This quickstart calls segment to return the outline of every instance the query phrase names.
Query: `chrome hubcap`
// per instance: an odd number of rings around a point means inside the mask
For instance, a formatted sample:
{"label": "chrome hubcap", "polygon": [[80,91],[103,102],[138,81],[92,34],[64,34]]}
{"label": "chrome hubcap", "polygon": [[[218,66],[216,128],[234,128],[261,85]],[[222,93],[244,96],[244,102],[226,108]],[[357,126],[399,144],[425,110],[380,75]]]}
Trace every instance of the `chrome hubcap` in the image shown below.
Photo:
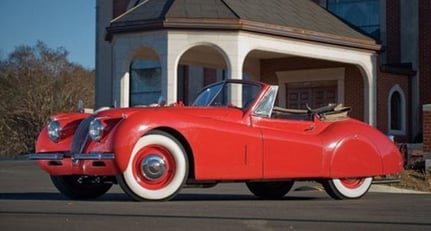
{"label": "chrome hubcap", "polygon": [[155,154],[152,154],[145,157],[141,164],[141,171],[144,177],[149,180],[156,180],[160,178],[165,174],[166,170],[166,164],[164,159],[160,156]]}

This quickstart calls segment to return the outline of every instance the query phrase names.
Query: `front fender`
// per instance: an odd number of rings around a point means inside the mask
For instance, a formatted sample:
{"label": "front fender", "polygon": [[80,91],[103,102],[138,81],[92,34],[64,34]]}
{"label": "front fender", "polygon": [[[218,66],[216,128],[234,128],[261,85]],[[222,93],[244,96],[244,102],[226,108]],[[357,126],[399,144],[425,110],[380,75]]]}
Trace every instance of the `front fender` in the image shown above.
{"label": "front fender", "polygon": [[177,118],[173,122],[172,114],[166,113],[146,111],[145,114],[137,113],[129,115],[125,118],[119,123],[114,135],[113,139],[114,147],[114,151],[116,155],[116,161],[119,168],[121,172],[124,172],[129,162],[132,151],[135,145],[140,138],[150,131],[162,127],[168,127],[176,130],[174,126],[177,128],[180,126],[186,127],[189,126],[185,123],[177,124],[181,120]]}
{"label": "front fender", "polygon": [[49,139],[47,130],[47,126],[44,127],[40,133],[37,140],[35,149],[36,153],[62,152],[66,152],[70,150],[70,145],[72,141],[74,133],[76,129],[81,121],[90,115],[87,113],[63,113],[52,116],[52,120],[57,120],[61,124],[62,130],[62,134],[60,139],[57,143]]}
{"label": "front fender", "polygon": [[122,120],[116,129],[115,134],[113,138],[114,148],[114,152],[116,156],[117,167],[118,167],[122,173],[127,167],[130,157],[132,151],[134,146],[138,140],[140,138],[151,129],[145,122],[145,119],[134,119],[133,117],[129,117],[129,118]]}

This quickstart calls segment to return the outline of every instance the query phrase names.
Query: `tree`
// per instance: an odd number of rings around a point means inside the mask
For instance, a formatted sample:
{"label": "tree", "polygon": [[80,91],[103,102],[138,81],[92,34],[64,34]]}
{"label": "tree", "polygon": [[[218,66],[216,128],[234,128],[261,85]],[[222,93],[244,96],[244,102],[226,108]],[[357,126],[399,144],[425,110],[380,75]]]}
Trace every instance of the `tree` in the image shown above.
{"label": "tree", "polygon": [[94,107],[94,72],[86,69],[79,65],[69,62],[67,58],[68,52],[63,48],[52,49],[47,47],[44,43],[39,41],[35,46],[19,46],[10,54],[6,60],[0,60],[0,156],[13,156],[18,154],[32,152],[38,135],[41,130],[47,123],[51,115],[59,112],[72,111],[77,109],[78,100],[83,99],[87,107]]}

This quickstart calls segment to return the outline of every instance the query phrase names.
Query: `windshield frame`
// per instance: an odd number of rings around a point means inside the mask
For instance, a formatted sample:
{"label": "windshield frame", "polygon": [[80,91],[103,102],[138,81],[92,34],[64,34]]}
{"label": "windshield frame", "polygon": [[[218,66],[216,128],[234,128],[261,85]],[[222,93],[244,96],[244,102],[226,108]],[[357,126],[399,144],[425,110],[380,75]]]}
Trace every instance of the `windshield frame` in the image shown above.
{"label": "windshield frame", "polygon": [[[209,85],[201,90],[198,94],[192,105],[196,107],[231,107],[238,108],[244,111],[250,108],[254,103],[260,97],[261,93],[264,88],[263,84],[256,82],[237,80],[228,80],[220,82]],[[216,102],[217,98],[219,101],[220,99],[224,102]],[[240,99],[234,100],[235,96]],[[237,91],[233,91],[234,87]]]}
{"label": "windshield frame", "polygon": [[265,117],[271,117],[271,116],[275,103],[278,93],[279,86],[271,85],[268,89],[260,101],[254,109],[253,114],[254,116]]}

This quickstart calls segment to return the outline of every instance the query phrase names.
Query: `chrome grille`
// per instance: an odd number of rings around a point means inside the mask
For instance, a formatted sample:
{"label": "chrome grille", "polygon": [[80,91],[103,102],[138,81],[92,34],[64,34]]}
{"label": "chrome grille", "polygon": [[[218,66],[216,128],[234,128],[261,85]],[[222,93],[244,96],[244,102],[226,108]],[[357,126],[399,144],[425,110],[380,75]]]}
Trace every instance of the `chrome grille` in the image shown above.
{"label": "chrome grille", "polygon": [[88,131],[90,123],[95,117],[93,116],[89,116],[89,117],[81,121],[81,122],[76,130],[72,141],[71,150],[71,154],[73,154],[82,153],[86,145],[89,138],[88,135]]}

